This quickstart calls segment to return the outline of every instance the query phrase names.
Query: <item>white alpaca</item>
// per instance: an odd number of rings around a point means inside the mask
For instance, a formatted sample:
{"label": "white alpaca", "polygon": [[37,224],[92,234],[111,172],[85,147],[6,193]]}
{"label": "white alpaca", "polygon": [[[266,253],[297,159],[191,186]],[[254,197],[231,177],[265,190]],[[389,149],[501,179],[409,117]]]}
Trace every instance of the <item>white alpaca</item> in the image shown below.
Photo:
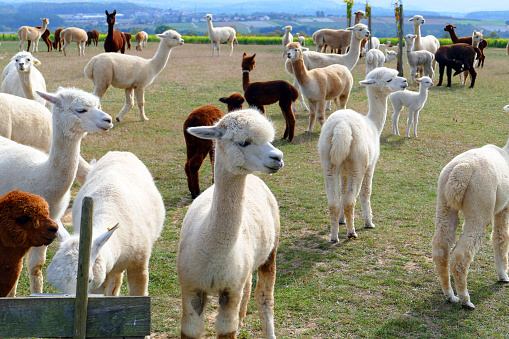
{"label": "white alpaca", "polygon": [[283,38],[282,37],[283,53],[283,58],[285,58],[287,53],[287,45],[292,42],[293,42],[293,36],[290,32],[292,31],[292,26],[289,26],[289,25],[282,28],[284,31],[285,32]]}
{"label": "white alpaca", "polygon": [[398,53],[394,51],[385,49],[385,63],[388,63],[398,58]]}
{"label": "white alpaca", "polygon": [[[51,149],[48,155],[34,148],[17,143],[4,137],[0,137],[0,195],[16,189],[39,195],[47,201],[50,209],[50,218],[56,220],[62,217],[69,203],[71,186],[75,178],[80,156],[79,155],[81,139],[89,132],[105,131],[112,127],[111,117],[99,109],[99,100],[96,96],[77,89],[69,88],[60,88],[55,94],[38,92],[39,95],[53,104],[52,115],[53,119]],[[43,282],[41,270],[45,261],[46,247],[38,247],[30,250],[27,257],[31,289],[31,293],[41,293]],[[15,295],[15,289],[11,293]]]}
{"label": "white alpaca", "polygon": [[[380,40],[376,37],[371,37],[371,43],[372,41],[371,45],[370,42],[369,37],[362,51],[361,55],[364,56],[366,55],[369,50],[374,49],[379,49],[380,47]],[[371,46],[372,44],[372,48]]]}
{"label": "white alpaca", "polygon": [[38,46],[39,40],[42,34],[46,31],[47,25],[49,25],[49,18],[42,18],[42,25],[40,29],[35,27],[28,26],[24,26],[20,27],[17,33],[20,41],[19,46],[19,52],[23,51],[23,45],[26,40],[32,41],[32,52],[38,52]]}
{"label": "white alpaca", "polygon": [[401,90],[407,87],[407,79],[397,76],[399,71],[383,67],[371,71],[360,84],[366,87],[369,104],[369,111],[367,115],[360,114],[352,110],[339,110],[330,115],[322,129],[318,144],[318,149],[323,170],[330,215],[331,234],[330,242],[338,242],[339,224],[346,224],[348,238],[357,238],[354,225],[354,209],[357,196],[360,194],[365,228],[375,227],[372,221],[372,214],[370,200],[373,173],[380,153],[380,136],[387,116],[387,98],[392,91]]}
{"label": "white alpaca", "polygon": [[300,33],[296,33],[297,39],[299,43],[301,46],[305,46],[305,44],[306,38],[304,36],[300,36]]}
{"label": "white alpaca", "polygon": [[68,45],[72,42],[76,42],[78,47],[79,56],[85,55],[85,45],[88,38],[87,33],[85,30],[75,27],[69,27],[60,32],[60,37],[64,43],[62,50],[66,57],[66,49]]}
{"label": "white alpaca", "polygon": [[29,52],[20,52],[11,58],[11,62],[3,69],[2,78],[1,92],[11,94],[21,97],[34,100],[44,105],[46,101],[35,93],[38,91],[46,91],[46,85],[44,77],[36,67],[42,63]]}
{"label": "white alpaca", "polygon": [[382,67],[385,62],[386,58],[383,52],[378,49],[371,49],[367,52],[366,57],[366,74],[367,74],[374,69],[378,67]]}
{"label": "white alpaca", "polygon": [[416,35],[408,34],[404,37],[405,41],[407,60],[410,69],[411,81],[410,83],[413,84],[415,80],[415,76],[420,68],[424,70],[423,74],[433,79],[434,77],[434,70],[433,65],[435,62],[435,58],[434,54],[426,50],[421,50],[413,51],[414,41],[416,39]]}
{"label": "white alpaca", "polygon": [[[494,251],[495,264],[499,281],[509,283],[507,272],[508,266],[509,234],[508,230],[509,226],[509,142],[502,148],[492,145],[469,150],[457,156],[442,169],[438,182],[436,217],[436,227],[432,242],[432,255],[441,284],[443,292],[450,302],[460,302],[465,307],[471,309],[476,308],[470,299],[467,287],[467,277],[470,265],[484,237],[485,232],[489,225],[493,225],[492,243]],[[462,231],[455,245],[457,231],[460,220],[459,211],[463,212],[463,222]],[[451,286],[450,272],[453,276],[458,296],[455,296]]]}
{"label": "white alpaca", "polygon": [[[353,27],[346,28],[352,32],[351,37],[350,48],[347,54],[342,55],[336,54],[327,54],[310,51],[303,51],[303,58],[305,66],[308,71],[317,68],[322,68],[330,65],[337,64],[344,65],[351,71],[358,62],[360,54],[360,44],[362,39],[369,36],[370,33],[365,24],[357,24]],[[294,74],[293,73],[293,68],[289,59],[287,59],[285,65],[286,71],[290,74],[294,76],[294,80],[293,85],[298,88],[298,84]],[[302,96],[298,95],[305,110],[309,110]],[[295,103],[292,103],[292,107],[294,111],[296,110]]]}
{"label": "white alpaca", "polygon": [[212,56],[214,56],[214,52],[217,48],[217,52],[218,58],[220,55],[220,44],[223,42],[227,42],[229,49],[229,55],[230,57],[233,51],[233,47],[234,43],[237,43],[236,32],[234,28],[230,27],[220,27],[214,28],[212,22],[212,14],[207,14],[203,17],[207,20],[209,39],[210,38],[212,45]]}
{"label": "white alpaca", "polygon": [[303,58],[303,52],[298,42],[293,42],[287,45],[289,59],[293,68],[293,73],[300,89],[300,94],[309,100],[310,111],[309,124],[307,132],[312,132],[317,118],[321,126],[325,121],[325,110],[326,100],[334,100],[338,109],[345,109],[353,85],[353,78],[351,73],[346,66],[336,64],[321,68],[317,68],[307,71]]}
{"label": "white alpaca", "polygon": [[120,121],[125,114],[134,106],[134,97],[135,95],[139,110],[140,120],[144,121],[148,120],[144,111],[144,105],[145,101],[144,96],[145,88],[153,82],[155,78],[165,67],[169,59],[172,48],[183,45],[184,41],[176,31],[169,30],[161,34],[157,34],[157,38],[161,39],[158,50],[152,59],[145,59],[137,56],[115,53],[102,53],[92,58],[85,67],[84,72],[86,76],[94,83],[94,93],[101,99],[109,86],[125,89],[125,105],[119,113],[115,120]]}
{"label": "white alpaca", "polygon": [[255,292],[263,335],[268,338],[275,338],[273,314],[273,294],[276,275],[276,256],[280,227],[278,204],[272,193],[262,180],[251,174],[257,171],[275,174],[283,165],[283,153],[270,144],[274,137],[274,128],[258,110],[249,109],[229,113],[214,126],[188,128],[189,133],[200,138],[215,140],[214,185],[201,194],[190,206],[182,224],[177,262],[177,270],[181,288],[182,302],[181,338],[199,338],[204,330],[204,318],[209,295],[219,295],[219,306],[215,324],[216,336],[223,338],[235,338],[245,316],[251,291],[252,273],[258,269],[257,285]]}
{"label": "white alpaca", "polygon": [[429,77],[425,76],[422,78],[416,80],[420,83],[419,88],[419,92],[412,92],[407,90],[395,92],[390,94],[389,99],[393,105],[394,111],[392,118],[392,130],[395,135],[399,135],[398,123],[400,114],[403,107],[407,107],[409,112],[408,116],[407,125],[406,137],[410,137],[410,130],[412,123],[414,124],[413,136],[417,138],[417,129],[419,113],[423,108],[428,96],[428,88],[434,86],[433,82]]}
{"label": "white alpaca", "polygon": [[85,183],[74,200],[72,215],[75,235],[71,237],[64,227],[59,228],[60,240],[60,248],[47,268],[47,281],[64,293],[76,293],[81,214],[83,198],[88,196],[94,199],[92,247],[91,252],[89,283],[89,292],[102,293],[107,296],[119,296],[123,274],[126,270],[129,296],[148,296],[148,285],[149,277],[148,266],[153,245],[160,235],[163,226],[165,214],[165,207],[161,196],[148,169],[134,154],[127,152],[109,152],[94,165]]}
{"label": "white alpaca", "polygon": [[[416,15],[408,20],[413,23],[414,29],[414,33],[416,36],[414,45],[412,51],[426,50],[434,55],[440,46],[440,43],[436,37],[432,35],[428,35],[424,37],[421,37],[421,33],[420,26],[425,23],[425,19],[420,15]],[[433,60],[432,67],[434,70],[437,62]],[[424,70],[420,66],[419,71],[421,76],[423,75],[422,71]]]}

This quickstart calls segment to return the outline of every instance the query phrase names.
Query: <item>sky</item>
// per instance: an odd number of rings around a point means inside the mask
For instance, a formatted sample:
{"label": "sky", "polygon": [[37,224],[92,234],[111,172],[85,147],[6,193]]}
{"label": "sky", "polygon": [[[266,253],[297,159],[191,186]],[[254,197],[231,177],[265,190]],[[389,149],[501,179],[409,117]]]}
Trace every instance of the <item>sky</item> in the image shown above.
{"label": "sky", "polygon": [[[440,12],[458,12],[465,13],[477,11],[505,11],[509,10],[509,0],[489,0],[485,1],[479,0],[402,0],[404,8],[415,9]],[[371,6],[390,7],[394,2],[394,0],[367,0]],[[358,1],[354,1],[354,3],[362,3],[363,0]]]}

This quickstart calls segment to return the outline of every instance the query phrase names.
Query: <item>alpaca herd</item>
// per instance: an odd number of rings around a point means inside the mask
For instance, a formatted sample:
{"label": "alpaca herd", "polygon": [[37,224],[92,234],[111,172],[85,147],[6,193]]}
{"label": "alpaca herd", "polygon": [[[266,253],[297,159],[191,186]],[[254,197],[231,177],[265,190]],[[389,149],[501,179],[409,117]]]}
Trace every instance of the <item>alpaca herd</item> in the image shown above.
{"label": "alpaca herd", "polygon": [[[227,105],[227,114],[214,105],[203,105],[192,110],[183,124],[183,136],[186,146],[185,174],[192,201],[182,222],[176,266],[181,292],[181,338],[203,337],[209,296],[217,296],[218,302],[214,328],[218,338],[236,338],[246,316],[252,288],[253,273],[257,272],[255,297],[264,337],[275,338],[274,297],[277,252],[281,228],[278,202],[266,184],[255,173],[276,173],[284,167],[283,153],[272,144],[276,133],[273,125],[267,118],[264,106],[278,103],[285,120],[283,139],[294,143],[296,126],[295,103],[300,96],[303,108],[310,111],[306,135],[312,135],[317,120],[321,126],[317,143],[318,156],[322,168],[330,222],[330,243],[339,243],[340,224],[346,225],[346,239],[358,238],[355,226],[355,205],[359,196],[364,228],[375,228],[371,205],[372,183],[380,153],[380,143],[390,101],[393,107],[392,134],[399,136],[398,122],[403,106],[408,108],[406,138],[416,137],[419,113],[425,106],[434,77],[435,63],[439,64],[439,87],[446,70],[450,88],[452,72],[471,76],[470,88],[474,87],[477,73],[474,66],[483,66],[485,59],[483,33],[475,31],[470,39],[456,37],[453,26],[448,24],[444,30],[455,36],[453,45],[441,46],[434,36],[421,36],[420,26],[426,22],[420,14],[411,17],[415,32],[404,37],[410,82],[385,65],[398,57],[395,51],[380,51],[380,44],[368,29],[360,20],[365,18],[364,12],[357,11],[355,25],[339,32],[318,31],[312,36],[318,46],[316,52],[303,48],[305,40],[298,32],[294,41],[292,26],[284,26],[282,67],[295,79],[293,85],[283,80],[250,82],[256,56],[243,53],[241,61],[243,94],[235,92],[219,100]],[[108,32],[104,42],[104,52],[92,57],[84,67],[84,75],[93,82],[93,94],[74,88],[61,88],[48,94],[44,77],[36,67],[41,62],[22,48],[26,39],[33,44],[32,52],[37,52],[37,43],[50,21],[44,18],[41,28],[24,26],[19,29],[20,49],[3,71],[0,98],[0,174],[0,253],[8,253],[0,261],[0,297],[14,296],[24,256],[30,275],[31,293],[42,293],[46,247],[59,235],[59,248],[47,269],[47,282],[64,293],[75,293],[82,199],[93,196],[95,203],[89,286],[89,293],[119,296],[125,271],[129,296],[149,295],[149,260],[155,243],[162,233],[166,210],[162,197],[146,165],[134,153],[110,151],[96,162],[87,163],[80,155],[80,142],[88,132],[104,132],[113,127],[111,116],[101,110],[101,101],[109,86],[125,90],[125,104],[115,119],[120,122],[137,101],[140,121],[149,121],[145,113],[145,90],[166,67],[173,48],[184,45],[181,35],[172,29],[156,35],[160,40],[157,51],[151,59],[125,54],[130,45],[131,35],[114,29],[116,12],[107,13]],[[493,244],[498,281],[509,282],[507,273],[509,245],[507,202],[509,141],[504,148],[489,145],[461,153],[444,167],[438,180],[435,233],[432,240],[432,255],[443,291],[448,301],[459,302],[466,308],[473,309],[466,282],[470,265],[488,226],[493,223]],[[61,42],[63,55],[71,42],[78,43],[78,56],[85,56],[85,45],[97,44],[99,33],[67,26],[49,46],[56,50]],[[366,88],[368,114],[345,108],[356,89],[352,72],[361,56],[363,40],[365,45],[366,77],[358,83]],[[212,14],[206,14],[206,18],[213,56],[223,41],[228,43],[230,57],[237,42],[235,28],[212,26]],[[71,200],[70,189],[76,179],[80,186],[72,206],[73,236],[58,222]],[[202,192],[199,183],[199,170],[208,154],[212,169],[212,185]],[[148,35],[142,31],[135,34],[137,52],[147,47]],[[338,109],[326,118],[327,103],[333,99]],[[463,232],[455,239],[462,212],[464,221]],[[406,88],[415,81],[420,85],[417,93]],[[457,296],[451,286],[451,272],[456,286]],[[325,54],[327,46],[338,53]]]}

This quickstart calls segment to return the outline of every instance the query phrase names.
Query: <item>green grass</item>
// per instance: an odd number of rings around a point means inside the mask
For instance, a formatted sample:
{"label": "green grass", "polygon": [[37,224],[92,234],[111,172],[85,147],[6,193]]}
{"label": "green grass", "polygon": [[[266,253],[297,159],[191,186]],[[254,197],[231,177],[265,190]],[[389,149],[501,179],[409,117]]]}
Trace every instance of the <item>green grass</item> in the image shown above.
{"label": "green grass", "polygon": [[[475,89],[467,89],[455,76],[452,88],[434,87],[420,116],[417,139],[391,135],[391,107],[381,139],[381,153],[373,179],[372,207],[375,229],[363,229],[360,203],[356,209],[356,223],[359,239],[347,241],[345,227],[340,228],[340,243],[329,244],[329,218],[321,167],[316,149],[320,127],[311,133],[305,133],[308,121],[307,114],[299,108],[296,112],[297,124],[296,135],[292,144],[280,139],[284,130],[284,120],[277,105],[267,106],[267,115],[275,124],[277,138],[273,144],[284,152],[285,167],[274,175],[259,175],[272,190],[280,205],[282,229],[277,261],[278,269],[275,291],[275,323],[277,337],[285,338],[506,338],[509,332],[509,297],[506,285],[498,284],[488,232],[470,268],[468,284],[475,311],[464,311],[460,305],[447,303],[442,293],[431,257],[430,241],[433,234],[437,179],[441,169],[456,155],[466,150],[490,143],[503,147],[508,137],[508,115],[501,108],[509,103],[508,74],[509,58],[502,49],[487,48],[485,68],[479,70]],[[111,131],[103,134],[89,134],[82,142],[82,153],[85,159],[99,158],[111,150],[130,151],[137,155],[149,168],[163,197],[167,211],[164,229],[154,248],[150,264],[150,294],[152,298],[152,338],[178,338],[180,331],[180,291],[176,271],[176,260],[181,223],[191,202],[184,171],[185,153],[182,125],[189,112],[200,105],[214,104],[225,110],[217,98],[242,90],[241,55],[256,53],[256,68],[251,74],[252,82],[279,79],[292,80],[283,68],[282,46],[237,45],[231,58],[227,56],[227,46],[221,45],[222,57],[210,58],[211,45],[191,44],[173,49],[168,65],[148,88],[146,95],[146,112],[151,121],[140,123],[136,109],[131,110]],[[78,57],[74,45],[67,58],[56,52],[37,54],[50,92],[60,86],[76,86],[92,92],[92,83],[83,76],[83,67],[91,57],[103,51],[102,45],[86,49],[86,57]],[[368,109],[365,89],[357,83],[365,77],[365,62],[362,58],[353,72],[355,82],[347,107],[366,114]],[[255,302],[251,300],[241,338],[260,338],[261,332]],[[109,88],[102,102],[103,109],[114,117],[123,106],[124,90]],[[17,51],[17,44],[5,42],[0,47],[1,69]],[[206,160],[201,170],[201,189],[208,187],[211,180],[210,163]],[[29,294],[27,269],[22,274],[18,291],[21,297]],[[208,308],[207,336],[213,336],[213,313],[216,302]],[[131,50],[129,54],[151,57],[157,48],[157,43],[151,43],[142,53]],[[406,133],[406,108],[400,120],[400,133]],[[56,243],[49,246],[48,263],[58,247]],[[44,292],[56,292],[46,283]],[[74,185],[73,196],[80,189]],[[405,63],[405,74],[408,78],[408,69]],[[417,90],[415,83],[409,90]]]}

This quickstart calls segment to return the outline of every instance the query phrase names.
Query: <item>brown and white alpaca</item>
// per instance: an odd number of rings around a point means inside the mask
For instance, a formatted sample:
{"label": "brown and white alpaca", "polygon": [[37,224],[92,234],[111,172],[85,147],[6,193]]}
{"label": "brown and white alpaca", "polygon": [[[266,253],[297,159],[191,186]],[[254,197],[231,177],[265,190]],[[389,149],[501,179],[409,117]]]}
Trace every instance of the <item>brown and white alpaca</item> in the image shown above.
{"label": "brown and white alpaca", "polygon": [[[52,50],[53,46],[53,41],[49,38],[50,34],[51,34],[49,29],[47,29],[41,34],[41,38],[45,43],[47,45],[48,51],[49,52]],[[31,45],[31,40],[28,40],[27,49],[27,53],[30,49]],[[37,26],[34,28],[40,29],[43,27],[41,26]]]}
{"label": "brown and white alpaca", "polygon": [[302,48],[298,42],[293,42],[288,45],[288,57],[293,68],[293,73],[298,83],[302,95],[308,99],[310,110],[310,114],[308,132],[312,132],[317,117],[321,126],[325,123],[325,108],[326,100],[334,100],[338,109],[345,109],[353,83],[353,79],[352,75],[346,66],[337,64],[328,66],[323,68],[317,68],[307,71],[302,54]]}
{"label": "brown and white alpaca", "polygon": [[[483,30],[479,31],[474,30],[472,36],[472,46],[475,48],[479,48],[480,54],[480,56],[476,58],[478,59],[480,64],[481,60],[482,59],[484,63],[484,55],[483,51],[479,47],[482,42],[486,40],[483,39],[483,33],[482,35]],[[461,84],[465,85],[467,80],[470,75],[470,71],[463,71],[465,72],[459,74],[460,82]]]}
{"label": "brown and white alpaca", "polygon": [[116,52],[120,51],[123,55],[125,53],[126,41],[125,35],[120,31],[114,29],[114,25],[116,20],[116,10],[110,14],[106,9],[105,11],[107,18],[108,30],[107,35],[105,38],[104,46],[105,52]]}
{"label": "brown and white alpaca", "polygon": [[[328,46],[331,48],[331,53],[337,52],[338,54],[342,54],[346,53],[349,46],[351,42],[351,31],[342,29],[337,30],[331,29],[320,29],[313,34],[312,37],[317,47],[316,51],[325,53]],[[354,26],[359,23],[360,23],[361,19],[366,19],[365,12],[360,10],[353,13],[355,14],[354,22]]]}
{"label": "brown and white alpaca", "polygon": [[[454,29],[458,28],[450,24],[447,24],[443,30],[449,32],[451,39],[454,44],[460,43],[473,44],[472,36],[466,37],[458,37]],[[484,64],[485,57],[484,50],[488,44],[486,40],[482,39],[477,47],[479,48],[481,55],[478,59],[479,60],[477,66],[477,67],[485,65]]]}
{"label": "brown and white alpaca", "polygon": [[243,83],[244,95],[249,106],[259,109],[265,115],[265,105],[269,105],[278,102],[286,122],[286,126],[283,138],[291,142],[294,138],[296,119],[292,108],[292,104],[296,101],[299,95],[299,90],[286,81],[282,80],[277,80],[262,82],[250,82],[250,72],[255,68],[255,57],[256,53],[251,56],[247,56],[244,52],[242,61]]}
{"label": "brown and white alpaca", "polygon": [[[197,108],[192,111],[184,123],[183,128],[184,136],[186,144],[187,160],[185,165],[185,169],[189,190],[194,200],[200,193],[199,178],[199,170],[205,158],[209,155],[213,173],[214,167],[214,156],[213,141],[199,138],[187,132],[187,128],[199,126],[211,126],[222,118],[224,114],[219,108],[213,105],[205,105]],[[240,93],[233,93],[228,97],[223,97],[218,100],[228,105],[228,112],[241,109],[245,100]]]}
{"label": "brown and white alpaca", "polygon": [[58,226],[49,216],[49,208],[47,202],[41,197],[37,195],[24,192],[18,190],[14,190],[0,197],[0,297],[7,297],[16,285],[22,268],[23,258],[31,247],[46,246],[50,244],[57,236]]}
{"label": "brown and white alpaca", "polygon": [[20,27],[17,33],[20,41],[19,46],[19,52],[23,51],[23,45],[26,40],[30,40],[33,44],[32,48],[32,52],[38,52],[38,46],[39,40],[41,36],[45,31],[49,22],[49,18],[42,18],[42,27],[38,29],[39,28],[28,26],[24,26]]}

